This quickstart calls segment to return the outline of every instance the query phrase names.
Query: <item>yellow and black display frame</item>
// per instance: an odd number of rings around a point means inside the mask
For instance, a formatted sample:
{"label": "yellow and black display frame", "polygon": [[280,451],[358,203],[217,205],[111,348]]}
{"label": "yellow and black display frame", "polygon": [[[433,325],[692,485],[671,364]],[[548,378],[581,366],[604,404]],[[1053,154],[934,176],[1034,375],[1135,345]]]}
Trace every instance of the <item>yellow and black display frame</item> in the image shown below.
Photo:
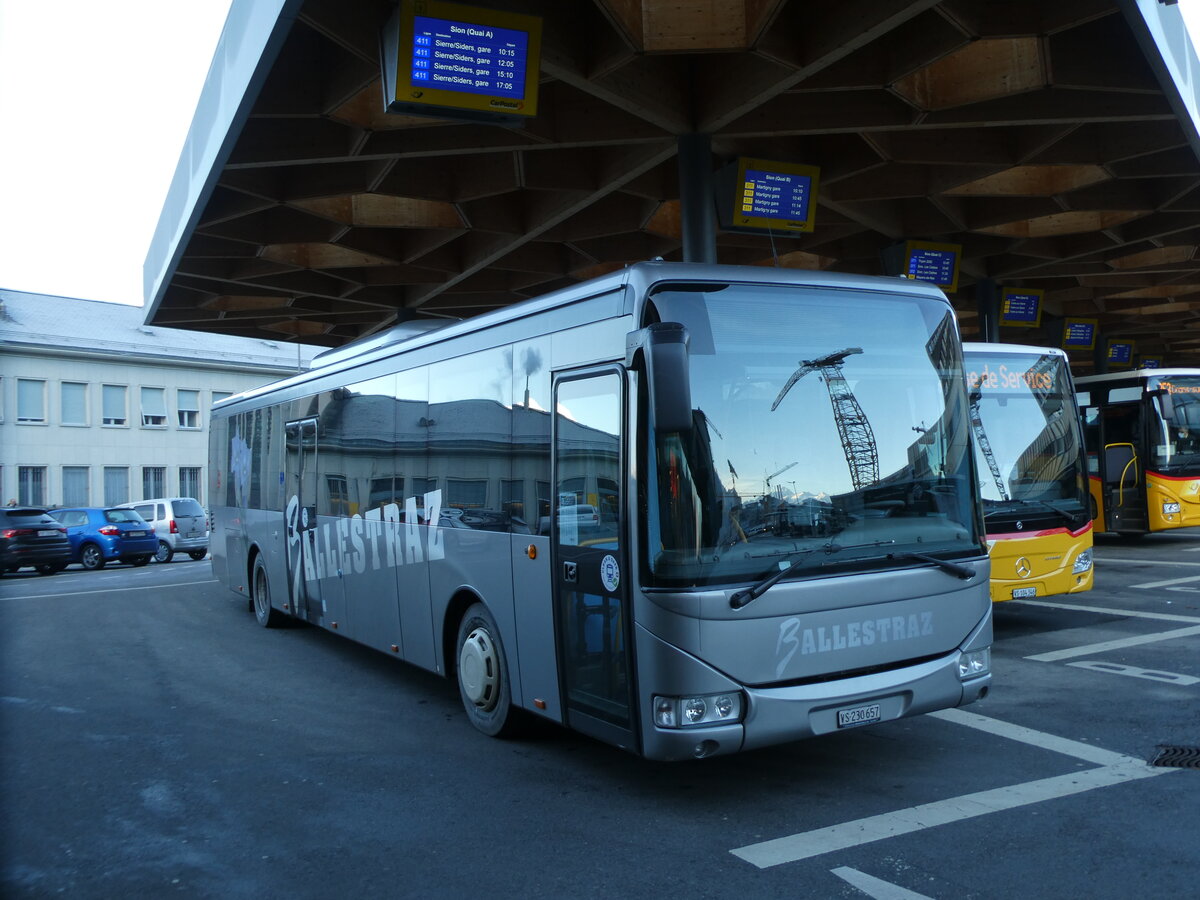
{"label": "yellow and black display frame", "polygon": [[[962,252],[962,245],[910,240],[905,243],[903,266],[900,274],[911,280],[917,280],[934,284],[947,293],[952,293],[957,290]],[[937,263],[943,267],[938,274],[944,274],[944,259],[940,258],[947,254],[951,255],[949,277],[938,278],[920,277],[923,269],[927,275],[930,268],[921,264],[929,262],[931,253],[938,255]]]}
{"label": "yellow and black display frame", "polygon": [[[385,108],[389,112],[512,124],[537,116],[542,24],[540,17],[434,0],[403,0],[383,35]],[[507,95],[498,91],[479,92],[485,80],[492,80],[478,47],[473,51],[456,48],[445,51],[454,65],[454,76],[478,82],[467,89],[455,90],[414,82],[413,73],[417,70],[414,41],[417,17],[453,23],[469,30],[461,37],[465,44],[493,41],[497,30],[525,33],[526,41],[523,78],[520,82],[522,96]],[[467,69],[473,69],[479,76],[468,74]]]}
{"label": "yellow and black display frame", "polygon": [[1017,288],[1005,287],[1001,293],[1000,322],[1001,326],[1026,327],[1040,328],[1043,309],[1044,290],[1039,289]]}
{"label": "yellow and black display frame", "polygon": [[[1063,324],[1063,330],[1061,346],[1065,350],[1095,350],[1096,340],[1099,324],[1097,319],[1089,318],[1065,318]],[[1077,336],[1073,338],[1072,334],[1078,335],[1081,329],[1087,329],[1089,340],[1085,343]]]}
{"label": "yellow and black display frame", "polygon": [[1108,340],[1106,348],[1106,359],[1110,368],[1131,368],[1135,357],[1135,345],[1134,341]]}
{"label": "yellow and black display frame", "polygon": [[[728,211],[728,218],[722,217],[723,223],[732,230],[767,231],[790,233],[809,233],[814,232],[820,175],[820,167],[795,163],[740,157],[737,161],[733,195],[729,200],[731,207]],[[806,189],[803,217],[784,215],[768,215],[754,214],[755,196],[762,191],[763,180],[747,176],[754,171],[777,177],[777,185],[784,190],[803,185]]]}

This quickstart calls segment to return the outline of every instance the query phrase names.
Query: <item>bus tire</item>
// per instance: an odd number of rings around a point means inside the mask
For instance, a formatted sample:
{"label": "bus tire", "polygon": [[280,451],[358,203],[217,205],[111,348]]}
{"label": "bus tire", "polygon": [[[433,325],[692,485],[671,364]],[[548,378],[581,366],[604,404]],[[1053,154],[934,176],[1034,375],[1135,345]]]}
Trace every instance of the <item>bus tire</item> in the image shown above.
{"label": "bus tire", "polygon": [[256,558],[251,583],[251,596],[252,606],[256,621],[262,628],[277,628],[284,624],[285,617],[280,611],[272,607],[268,573],[261,555]]}
{"label": "bus tire", "polygon": [[456,646],[456,671],[460,697],[471,724],[484,734],[495,737],[506,737],[514,733],[515,727],[506,657],[499,635],[499,630],[487,607],[481,603],[476,603],[467,609],[459,625]]}

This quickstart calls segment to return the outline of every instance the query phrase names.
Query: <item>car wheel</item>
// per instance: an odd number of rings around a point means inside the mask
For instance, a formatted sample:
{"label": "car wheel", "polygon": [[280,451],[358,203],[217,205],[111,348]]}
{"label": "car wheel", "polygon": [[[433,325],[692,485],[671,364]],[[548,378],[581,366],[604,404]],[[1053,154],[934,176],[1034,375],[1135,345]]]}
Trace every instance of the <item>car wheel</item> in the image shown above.
{"label": "car wheel", "polygon": [[174,553],[173,549],[164,541],[160,541],[156,552],[154,556],[155,561],[159,563],[168,563],[172,560]]}
{"label": "car wheel", "polygon": [[468,609],[459,626],[457,640],[457,678],[461,700],[473,726],[488,736],[503,737],[512,735],[517,729],[516,716],[512,707],[506,659],[496,623],[485,605],[477,602]]}
{"label": "car wheel", "polygon": [[256,620],[261,627],[268,628],[276,628],[284,624],[286,616],[272,606],[268,574],[263,558],[260,556],[256,558],[251,586],[252,593],[251,600]]}
{"label": "car wheel", "polygon": [[102,552],[98,546],[94,544],[89,543],[82,546],[80,553],[80,560],[83,567],[88,570],[95,570],[102,569],[106,563]]}
{"label": "car wheel", "polygon": [[129,562],[132,566],[139,567],[147,565],[151,559],[151,555],[144,555],[142,556],[134,557],[129,560]]}
{"label": "car wheel", "polygon": [[189,551],[188,554],[192,560],[197,561],[203,560],[207,555],[207,550],[200,551]]}

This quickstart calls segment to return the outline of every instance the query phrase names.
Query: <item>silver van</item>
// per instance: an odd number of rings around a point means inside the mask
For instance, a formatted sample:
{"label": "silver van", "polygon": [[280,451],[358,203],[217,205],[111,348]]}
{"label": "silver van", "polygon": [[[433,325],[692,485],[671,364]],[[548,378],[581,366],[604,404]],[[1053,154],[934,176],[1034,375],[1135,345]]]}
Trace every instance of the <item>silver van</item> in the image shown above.
{"label": "silver van", "polygon": [[120,505],[136,510],[153,528],[159,542],[154,559],[161,563],[170,562],[176,552],[186,552],[194,560],[202,560],[208,554],[209,536],[206,513],[195,498],[176,497],[150,499]]}

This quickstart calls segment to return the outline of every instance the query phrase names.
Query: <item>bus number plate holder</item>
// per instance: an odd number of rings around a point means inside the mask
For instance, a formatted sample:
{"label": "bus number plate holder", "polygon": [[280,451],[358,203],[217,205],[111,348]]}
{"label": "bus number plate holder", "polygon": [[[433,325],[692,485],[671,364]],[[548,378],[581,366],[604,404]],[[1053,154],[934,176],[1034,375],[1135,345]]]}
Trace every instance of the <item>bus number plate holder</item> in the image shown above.
{"label": "bus number plate holder", "polygon": [[871,704],[863,706],[839,710],[837,714],[837,724],[839,728],[846,728],[875,723],[881,721],[881,704]]}
{"label": "bus number plate holder", "polygon": [[1014,588],[1012,591],[1012,599],[1021,599],[1033,597],[1037,596],[1037,591],[1036,587],[1025,587],[1023,588]]}

